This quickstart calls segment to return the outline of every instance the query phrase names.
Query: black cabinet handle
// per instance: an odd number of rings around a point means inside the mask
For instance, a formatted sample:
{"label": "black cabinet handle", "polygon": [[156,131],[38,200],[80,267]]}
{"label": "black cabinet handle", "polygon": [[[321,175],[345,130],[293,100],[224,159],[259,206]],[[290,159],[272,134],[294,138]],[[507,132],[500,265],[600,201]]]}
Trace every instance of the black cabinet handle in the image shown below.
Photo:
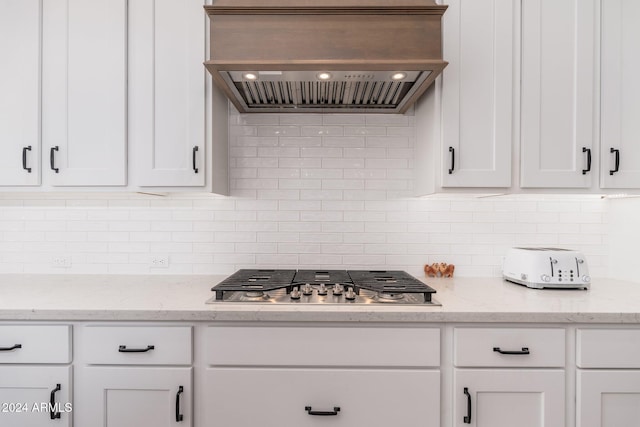
{"label": "black cabinet handle", "polygon": [[524,347],[519,351],[511,351],[501,350],[500,347],[494,347],[493,350],[495,352],[506,355],[529,355],[530,353],[529,348]]}
{"label": "black cabinet handle", "polygon": [[22,345],[20,344],[16,344],[10,347],[0,347],[0,351],[11,351],[13,350],[22,348]]}
{"label": "black cabinet handle", "polygon": [[311,406],[305,406],[305,411],[307,411],[309,415],[316,416],[336,416],[341,409],[340,407],[335,407],[334,406],[333,411],[313,411]]}
{"label": "black cabinet handle", "polygon": [[619,171],[620,161],[620,152],[618,149],[610,148],[610,153],[615,153],[615,167],[614,169],[609,171],[610,175],[614,175],[615,173]]}
{"label": "black cabinet handle", "polygon": [[183,386],[179,386],[178,391],[176,395],[175,414],[176,418],[176,422],[182,422],[184,417],[180,410],[180,397],[184,390]]}
{"label": "black cabinet handle", "polygon": [[452,174],[455,169],[455,150],[453,147],[449,147],[449,151],[451,154],[450,158],[450,162],[451,166],[448,171],[449,174]]}
{"label": "black cabinet handle", "polygon": [[51,170],[55,171],[55,173],[59,173],[59,168],[56,168],[55,165],[55,156],[54,152],[59,151],[59,146],[55,146],[50,148],[50,166]]}
{"label": "black cabinet handle", "polygon": [[587,153],[587,168],[582,170],[582,174],[585,175],[586,173],[591,171],[592,158],[591,149],[584,147],[583,147],[582,151],[583,153]]}
{"label": "black cabinet handle", "polygon": [[56,388],[55,388],[51,391],[50,396],[50,404],[49,408],[50,412],[50,419],[60,419],[61,417],[61,413],[59,412],[54,412],[55,404],[55,396],[56,392],[61,390],[61,385],[57,383]]}
{"label": "black cabinet handle", "polygon": [[127,353],[141,353],[156,349],[154,345],[149,345],[145,348],[143,349],[139,349],[133,348],[129,349],[124,345],[120,345],[118,351],[118,352]]}
{"label": "black cabinet handle", "polygon": [[30,173],[32,172],[32,168],[28,167],[27,166],[27,151],[31,151],[32,150],[32,146],[25,146],[27,147],[23,147],[22,154],[22,165],[23,169]]}
{"label": "black cabinet handle", "polygon": [[192,155],[192,165],[194,172],[194,173],[198,173],[198,169],[196,163],[196,153],[198,152],[199,148],[198,146],[194,146],[193,148]]}
{"label": "black cabinet handle", "polygon": [[467,387],[464,388],[464,393],[467,397],[467,415],[463,417],[463,422],[466,424],[471,424],[472,404],[471,400],[471,396]]}

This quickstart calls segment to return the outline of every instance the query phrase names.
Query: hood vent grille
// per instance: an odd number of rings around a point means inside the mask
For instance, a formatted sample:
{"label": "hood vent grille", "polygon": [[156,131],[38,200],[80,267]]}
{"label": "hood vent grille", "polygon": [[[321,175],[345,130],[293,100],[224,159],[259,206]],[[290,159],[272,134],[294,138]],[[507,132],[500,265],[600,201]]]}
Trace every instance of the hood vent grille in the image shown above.
{"label": "hood vent grille", "polygon": [[441,21],[446,6],[436,5],[433,0],[325,0],[320,6],[311,0],[213,0],[213,4],[205,7],[211,21],[211,59],[204,63],[214,80],[240,112],[281,112],[404,113],[433,82],[447,64],[442,58],[442,42]]}
{"label": "hood vent grille", "polygon": [[380,112],[384,110],[396,110],[401,106],[401,102],[429,76],[430,72],[408,72],[402,81],[391,80],[388,72],[351,72],[339,74],[340,78],[334,78],[330,81],[318,81],[314,72],[271,72],[263,76],[261,72],[250,73],[259,77],[255,80],[248,80],[242,77],[246,73],[236,72],[223,72],[222,75],[226,82],[231,84],[234,93],[246,111],[267,112],[281,112],[286,109],[291,109],[297,112],[316,111],[329,108],[339,109],[343,112]]}

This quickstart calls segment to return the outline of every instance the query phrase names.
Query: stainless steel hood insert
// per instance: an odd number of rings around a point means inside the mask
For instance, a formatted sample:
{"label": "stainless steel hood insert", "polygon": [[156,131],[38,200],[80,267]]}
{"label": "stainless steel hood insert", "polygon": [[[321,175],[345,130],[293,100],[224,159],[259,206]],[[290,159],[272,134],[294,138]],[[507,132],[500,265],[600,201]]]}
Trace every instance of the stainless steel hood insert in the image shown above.
{"label": "stainless steel hood insert", "polygon": [[403,113],[415,102],[440,73],[447,63],[442,60],[441,19],[446,7],[435,4],[434,0],[324,0],[319,6],[310,0],[214,0],[213,5],[205,7],[211,21],[211,57],[205,64],[215,82],[226,94],[240,112],[360,112]]}
{"label": "stainless steel hood insert", "polygon": [[[343,71],[339,72],[285,71],[258,72],[222,71],[221,75],[245,110],[268,112],[282,112],[285,108],[295,112],[315,112],[329,108],[339,109],[343,112],[376,112],[397,110],[403,106],[403,101],[407,100],[430,75],[431,71],[396,72],[382,71]],[[326,76],[326,80],[318,80],[318,74]],[[248,75],[256,78],[246,79]]]}

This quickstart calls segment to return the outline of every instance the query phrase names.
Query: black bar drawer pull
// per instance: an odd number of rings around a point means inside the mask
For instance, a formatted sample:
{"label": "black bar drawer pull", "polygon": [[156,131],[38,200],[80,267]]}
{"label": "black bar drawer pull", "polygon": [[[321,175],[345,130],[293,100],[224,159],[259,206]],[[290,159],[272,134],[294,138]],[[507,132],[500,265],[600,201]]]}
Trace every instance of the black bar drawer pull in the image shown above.
{"label": "black bar drawer pull", "polygon": [[181,414],[180,407],[180,397],[184,390],[183,386],[179,386],[176,396],[175,412],[176,422],[182,422],[184,418],[183,414]]}
{"label": "black bar drawer pull", "polygon": [[591,171],[592,158],[591,149],[584,147],[583,147],[582,151],[583,153],[587,153],[587,164],[586,169],[583,169],[582,172],[583,175]]}
{"label": "black bar drawer pull", "polygon": [[199,148],[198,146],[194,146],[193,148],[192,155],[192,167],[195,173],[197,174],[199,170],[198,170],[196,162],[196,157],[198,150],[199,152]]}
{"label": "black bar drawer pull", "polygon": [[59,412],[54,412],[55,404],[55,396],[56,392],[61,390],[61,385],[57,383],[56,388],[55,388],[51,391],[50,396],[50,419],[52,420],[61,418],[61,413]]}
{"label": "black bar drawer pull", "polygon": [[492,351],[497,352],[501,354],[510,355],[529,355],[530,353],[529,348],[523,346],[521,350],[513,351],[501,350],[501,348],[499,347],[494,347]]}
{"label": "black bar drawer pull", "polygon": [[59,168],[56,168],[55,165],[55,154],[53,154],[57,151],[59,151],[59,146],[55,146],[50,148],[50,166],[51,170],[55,171],[55,173],[59,173]]}
{"label": "black bar drawer pull", "polygon": [[129,349],[124,345],[120,345],[118,351],[124,353],[141,353],[156,349],[154,345],[148,345],[146,348],[140,349],[133,348]]}
{"label": "black bar drawer pull", "polygon": [[340,407],[335,407],[334,406],[333,411],[313,411],[311,406],[305,406],[305,411],[307,411],[309,415],[316,416],[336,416],[341,409]]}
{"label": "black bar drawer pull", "polygon": [[0,351],[10,351],[22,348],[22,345],[20,344],[16,344],[10,347],[0,347]]}
{"label": "black bar drawer pull", "polygon": [[28,167],[27,166],[27,151],[31,151],[32,150],[32,146],[25,146],[27,147],[23,147],[22,154],[22,165],[23,169],[27,171],[28,173],[32,173],[32,168]]}
{"label": "black bar drawer pull", "polygon": [[614,175],[615,173],[619,172],[620,160],[620,153],[619,149],[610,148],[610,153],[615,154],[615,165],[614,169],[609,171],[610,175]]}
{"label": "black bar drawer pull", "polygon": [[449,152],[451,153],[450,160],[451,167],[448,169],[448,174],[452,174],[454,172],[455,168],[455,150],[453,147],[449,147]]}
{"label": "black bar drawer pull", "polygon": [[471,396],[467,387],[465,387],[463,391],[464,391],[464,393],[467,397],[467,415],[463,417],[463,422],[466,424],[471,424],[472,405],[471,400]]}

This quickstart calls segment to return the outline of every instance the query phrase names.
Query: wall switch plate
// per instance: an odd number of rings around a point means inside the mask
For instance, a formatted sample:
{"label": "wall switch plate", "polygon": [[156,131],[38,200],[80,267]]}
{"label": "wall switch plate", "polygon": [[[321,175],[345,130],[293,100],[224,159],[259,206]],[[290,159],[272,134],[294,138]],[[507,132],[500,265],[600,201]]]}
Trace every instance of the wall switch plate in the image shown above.
{"label": "wall switch plate", "polygon": [[150,267],[153,268],[168,268],[169,266],[169,257],[167,256],[152,256],[150,262]]}
{"label": "wall switch plate", "polygon": [[54,256],[52,259],[52,267],[57,268],[70,268],[72,263],[71,261],[71,257],[69,256],[64,255],[60,255],[58,256]]}

